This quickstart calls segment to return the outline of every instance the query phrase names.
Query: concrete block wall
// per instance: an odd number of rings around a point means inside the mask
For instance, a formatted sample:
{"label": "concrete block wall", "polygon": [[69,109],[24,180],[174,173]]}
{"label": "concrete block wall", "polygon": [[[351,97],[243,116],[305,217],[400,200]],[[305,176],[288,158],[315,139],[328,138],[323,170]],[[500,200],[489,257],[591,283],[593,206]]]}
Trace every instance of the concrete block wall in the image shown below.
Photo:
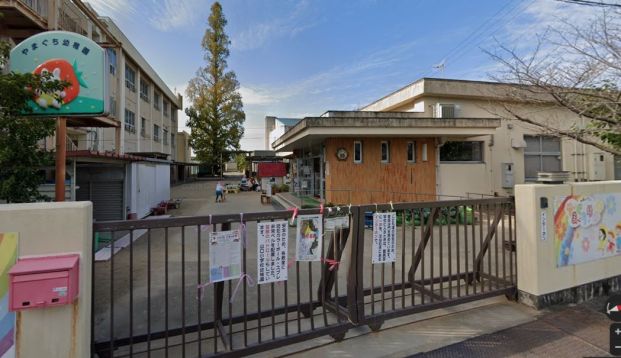
{"label": "concrete block wall", "polygon": [[57,203],[10,204],[0,206],[0,232],[18,232],[18,257],[52,255],[71,253],[80,253],[79,272],[79,297],[73,304],[48,308],[36,308],[19,311],[16,315],[16,338],[15,349],[17,358],[37,357],[60,358],[78,358],[90,356],[91,320],[92,248],[92,204],[88,202],[63,202]]}
{"label": "concrete block wall", "polygon": [[[558,303],[577,303],[597,295],[621,290],[621,255],[613,256],[567,266],[557,267],[557,255],[555,251],[555,228],[554,223],[555,205],[554,201],[555,197],[571,195],[588,195],[600,193],[621,193],[621,181],[605,181],[601,182],[573,183],[557,185],[535,184],[516,185],[515,192],[516,201],[518,286],[520,298],[526,304],[539,308]],[[541,198],[547,199],[547,208],[541,208]],[[542,212],[546,217],[546,224],[542,226]],[[621,210],[619,205],[616,210]]]}

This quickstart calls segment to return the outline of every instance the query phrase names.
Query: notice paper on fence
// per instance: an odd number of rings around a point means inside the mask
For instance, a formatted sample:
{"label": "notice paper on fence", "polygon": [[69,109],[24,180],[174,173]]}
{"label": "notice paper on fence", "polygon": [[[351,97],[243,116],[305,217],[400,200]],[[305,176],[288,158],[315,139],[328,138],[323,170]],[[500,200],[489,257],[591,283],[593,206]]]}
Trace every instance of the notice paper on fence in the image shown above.
{"label": "notice paper on fence", "polygon": [[296,241],[296,261],[320,261],[322,254],[322,215],[301,215],[297,218]]}
{"label": "notice paper on fence", "polygon": [[257,264],[258,284],[282,281],[287,280],[288,248],[288,222],[284,219],[283,221],[263,222],[257,224]]}
{"label": "notice paper on fence", "polygon": [[209,256],[210,278],[210,282],[219,282],[239,278],[241,274],[241,236],[239,230],[227,231],[211,232],[209,238]]}
{"label": "notice paper on fence", "polygon": [[377,263],[394,262],[396,258],[396,212],[389,212],[387,213],[377,213],[373,214],[373,235],[372,258],[372,263]]}

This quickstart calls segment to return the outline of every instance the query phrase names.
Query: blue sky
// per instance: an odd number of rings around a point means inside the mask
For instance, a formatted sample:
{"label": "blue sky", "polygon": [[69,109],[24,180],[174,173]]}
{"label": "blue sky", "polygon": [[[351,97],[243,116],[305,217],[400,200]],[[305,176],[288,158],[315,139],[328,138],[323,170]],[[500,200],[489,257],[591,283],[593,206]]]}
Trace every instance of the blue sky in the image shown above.
{"label": "blue sky", "polygon": [[[500,68],[481,49],[492,50],[499,42],[521,51],[527,51],[536,39],[536,35],[561,20],[582,21],[598,9],[571,5],[553,0],[385,0],[334,1],[326,0],[222,0],[222,4],[228,23],[226,30],[232,42],[228,63],[240,82],[246,117],[246,134],[241,144],[243,149],[264,149],[263,124],[265,116],[296,117],[319,114],[332,109],[354,109],[369,103],[423,76],[465,79],[487,79]],[[110,16],[171,88],[183,93],[187,82],[204,62],[200,42],[205,30],[211,1],[199,0],[91,0],[90,2],[100,14]],[[444,72],[433,67],[444,62]],[[180,127],[186,117],[180,114]]]}

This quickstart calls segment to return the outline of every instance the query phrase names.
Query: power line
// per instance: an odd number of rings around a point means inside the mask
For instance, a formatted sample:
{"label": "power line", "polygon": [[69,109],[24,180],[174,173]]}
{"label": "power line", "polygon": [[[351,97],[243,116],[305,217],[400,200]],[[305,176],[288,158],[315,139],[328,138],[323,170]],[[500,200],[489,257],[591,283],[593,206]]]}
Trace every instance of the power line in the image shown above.
{"label": "power line", "polygon": [[[470,49],[472,44],[476,43],[477,46],[490,37],[488,36],[498,31],[498,28],[511,22],[520,14],[528,8],[534,1],[534,0],[527,2],[518,2],[511,6],[512,1],[510,1],[473,31],[469,35],[453,48],[443,57],[442,62],[445,66],[454,59],[457,60]],[[434,71],[427,71],[420,77],[425,77]],[[509,17],[511,16],[508,21],[502,21]]]}
{"label": "power line", "polygon": [[607,3],[602,1],[598,2],[599,1],[581,0],[555,0],[557,1],[571,4],[580,5],[599,7],[606,7],[621,8],[621,4],[615,3]]}

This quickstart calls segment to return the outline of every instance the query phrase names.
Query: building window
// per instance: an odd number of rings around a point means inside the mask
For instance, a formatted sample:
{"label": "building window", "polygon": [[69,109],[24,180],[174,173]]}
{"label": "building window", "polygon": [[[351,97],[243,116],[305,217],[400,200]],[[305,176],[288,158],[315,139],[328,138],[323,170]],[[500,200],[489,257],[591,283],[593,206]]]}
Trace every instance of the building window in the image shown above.
{"label": "building window", "polygon": [[390,143],[387,141],[382,141],[381,144],[381,162],[384,163],[389,163],[390,159]]}
{"label": "building window", "polygon": [[142,137],[146,137],[146,119],[143,117],[141,117],[141,135]]}
{"label": "building window", "polygon": [[115,49],[109,48],[107,48],[106,51],[109,64],[109,70],[110,74],[115,75],[116,73],[116,65],[117,67],[116,60],[116,53]]}
{"label": "building window", "polygon": [[456,116],[456,106],[453,104],[438,104],[437,111],[437,117],[440,118],[447,118],[445,119],[451,118],[455,118]]}
{"label": "building window", "polygon": [[445,162],[482,162],[483,160],[482,154],[483,142],[481,141],[456,141],[452,142],[446,142],[440,149],[440,161]]}
{"label": "building window", "polygon": [[136,74],[134,70],[126,64],[125,71],[125,81],[126,87],[132,91],[133,92],[135,92],[135,80]]}
{"label": "building window", "polygon": [[168,145],[168,131],[169,130],[165,129],[163,131],[163,141],[164,145]]}
{"label": "building window", "polygon": [[354,163],[362,163],[362,142],[360,141],[354,141]]}
{"label": "building window", "polygon": [[546,136],[524,136],[527,145],[524,151],[525,179],[527,181],[532,181],[536,180],[539,172],[556,172],[561,171],[561,143],[559,138]]}
{"label": "building window", "polygon": [[159,93],[154,91],[154,108],[159,111],[160,109],[160,97],[161,97]]}
{"label": "building window", "polygon": [[163,112],[164,116],[168,117],[168,110],[169,104],[165,99],[163,102]]}
{"label": "building window", "polygon": [[174,148],[176,146],[175,133],[171,133],[171,146]]}
{"label": "building window", "polygon": [[149,94],[150,90],[150,85],[145,81],[141,79],[140,84],[140,98],[147,102],[149,102],[150,98]]}
{"label": "building window", "polygon": [[156,124],[154,124],[153,129],[153,137],[154,141],[159,142],[160,140],[160,127]]}
{"label": "building window", "polygon": [[126,130],[132,133],[135,133],[135,113],[127,109],[125,109],[125,121],[124,119],[125,125],[125,130]]}
{"label": "building window", "polygon": [[411,141],[407,143],[407,162],[410,163],[415,163],[416,161],[416,143],[415,141]]}

